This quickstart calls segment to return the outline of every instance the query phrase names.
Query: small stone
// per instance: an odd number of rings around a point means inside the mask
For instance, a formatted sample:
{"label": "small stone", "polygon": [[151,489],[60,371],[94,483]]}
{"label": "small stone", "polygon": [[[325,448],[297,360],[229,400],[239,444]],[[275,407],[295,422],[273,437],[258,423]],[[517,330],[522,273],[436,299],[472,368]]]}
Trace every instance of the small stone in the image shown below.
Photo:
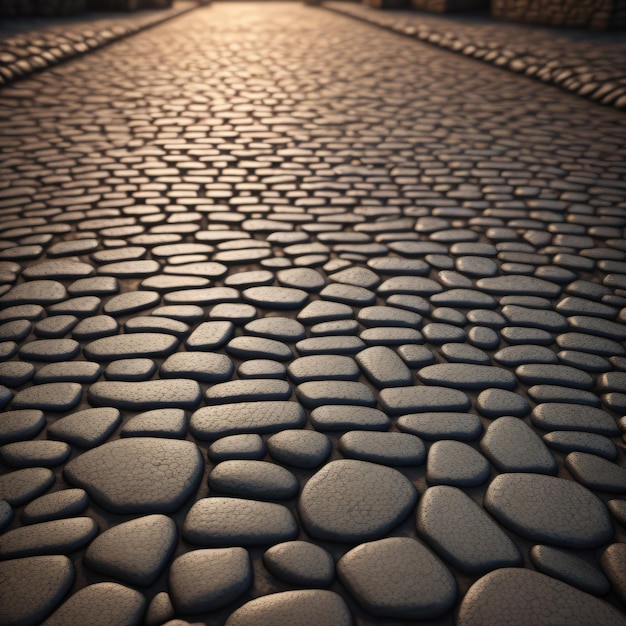
{"label": "small stone", "polygon": [[50,437],[84,448],[91,448],[101,444],[112,434],[121,421],[121,415],[118,409],[110,407],[104,407],[78,411],[56,421],[49,426],[47,432]]}
{"label": "small stone", "polygon": [[54,555],[50,556],[37,556],[0,562],[0,579],[4,582],[0,588],[0,623],[15,625],[34,626],[43,622],[48,615],[58,606],[70,589],[75,579],[74,569],[71,562],[66,556]]}
{"label": "small stone", "polygon": [[162,515],[150,515],[116,525],[107,530],[94,539],[85,552],[83,559],[85,565],[93,571],[129,584],[144,587],[154,583],[174,552],[178,536],[176,525],[169,517]]}
{"label": "small stone", "polygon": [[290,541],[273,546],[263,554],[263,562],[267,569],[275,576],[289,583],[296,585],[316,587],[324,587],[331,584],[335,576],[335,564],[331,555],[319,546],[303,541]]}
{"label": "small stone", "polygon": [[47,423],[41,410],[20,410],[18,411],[6,411],[0,414],[0,444],[2,445],[16,441],[23,441],[31,438],[37,435]]}
{"label": "small stone", "polygon": [[152,380],[137,382],[105,381],[98,381],[89,388],[88,395],[89,402],[95,406],[112,406],[116,408],[130,410],[146,410],[150,408],[174,408],[193,409],[201,402],[201,389],[197,381],[185,379],[168,379],[166,380]]}
{"label": "small stone", "polygon": [[328,463],[309,480],[301,492],[298,508],[302,522],[307,532],[316,538],[333,541],[359,541],[380,537],[403,520],[413,507],[417,499],[417,493],[411,483],[398,471],[387,467],[357,460],[339,460]]}
{"label": "small stone", "polygon": [[228,381],[233,373],[234,367],[229,357],[220,353],[186,351],[173,353],[165,360],[160,369],[161,378],[185,378],[203,382],[214,383]]}
{"label": "small stone", "polygon": [[298,535],[298,527],[290,510],[279,504],[235,498],[211,497],[197,500],[186,515],[182,530],[182,536],[188,542],[196,545],[216,547],[247,546],[265,545],[293,539]]}
{"label": "small stone", "polygon": [[626,469],[606,459],[593,454],[582,452],[572,452],[565,458],[565,466],[577,481],[589,488],[600,491],[605,491],[617,493],[626,493]]}
{"label": "small stone", "polygon": [[426,454],[423,442],[416,436],[404,433],[390,432],[366,432],[358,430],[345,433],[339,440],[338,448],[345,457],[387,465],[406,466],[414,466],[422,464],[425,460]]}
{"label": "small stone", "polygon": [[531,414],[532,423],[537,427],[544,430],[564,430],[581,431],[609,436],[615,436],[619,434],[619,429],[613,417],[609,414],[597,408],[583,405],[564,403],[546,403],[537,405],[533,410]]}
{"label": "small stone", "polygon": [[87,517],[76,517],[71,519],[49,521],[20,527],[5,532],[0,538],[0,559],[7,559],[50,554],[69,554],[79,550],[87,544],[97,535],[99,528],[95,521]]}
{"label": "small stone", "polygon": [[471,586],[461,604],[456,626],[478,626],[482,624],[511,624],[513,618],[516,626],[533,626],[540,624],[547,626],[562,626],[564,615],[570,616],[566,619],[578,624],[602,624],[608,626],[624,626],[624,618],[614,607],[567,584],[545,575],[525,568],[502,568],[487,574]]}
{"label": "small stone", "polygon": [[35,385],[24,389],[18,392],[14,397],[11,405],[13,409],[32,409],[48,411],[68,411],[75,407],[80,402],[83,390],[81,385],[77,383],[67,382],[58,382]]}
{"label": "small stone", "polygon": [[610,590],[610,584],[600,570],[568,551],[558,548],[542,545],[534,545],[530,552],[530,557],[532,562],[538,570],[547,575],[560,580],[593,595],[606,595]]}
{"label": "small stone", "polygon": [[327,436],[319,432],[307,430],[284,430],[272,436],[267,440],[267,445],[270,455],[278,462],[306,469],[311,469],[320,465],[328,458],[332,449],[332,444]]}
{"label": "small stone", "polygon": [[427,548],[417,541],[404,537],[391,537],[360,545],[345,554],[337,564],[338,575],[351,594],[368,612],[383,618],[425,619],[438,617],[444,614],[452,607],[457,595],[456,582],[449,570]]}
{"label": "small stone", "polygon": [[467,395],[462,391],[446,387],[430,386],[414,386],[383,389],[379,394],[380,403],[384,411],[393,415],[401,415],[410,413],[436,411],[464,411],[470,408],[471,403]]}
{"label": "small stone", "polygon": [[308,590],[295,590],[270,594],[251,600],[231,614],[225,622],[225,626],[275,626],[279,624],[289,624],[295,626],[318,626],[322,624],[326,626],[352,626],[353,622],[350,612],[344,600],[337,593],[326,590]]}
{"label": "small stone", "polygon": [[51,470],[47,468],[28,468],[0,475],[0,500],[4,500],[10,505],[14,507],[21,506],[29,502],[50,488],[55,483],[55,477]]}
{"label": "small stone", "polygon": [[44,622],[45,626],[66,626],[70,624],[89,624],[93,626],[138,626],[141,622],[146,606],[146,601],[143,595],[137,591],[112,582],[104,582],[86,586],[76,592]]}
{"label": "small stone", "polygon": [[104,374],[106,380],[131,382],[136,381],[144,381],[150,379],[156,371],[157,367],[155,362],[151,359],[143,358],[132,358],[130,359],[123,359],[112,361],[107,365]]}
{"label": "small stone", "polygon": [[428,440],[450,440],[471,441],[476,439],[482,434],[483,430],[480,418],[474,414],[455,412],[427,412],[403,415],[396,422],[399,429],[403,432],[411,433]]}
{"label": "small stone", "polygon": [[606,549],[602,555],[601,562],[604,571],[610,580],[613,587],[622,601],[626,601],[626,568],[624,564],[626,563],[626,553],[625,544],[621,543],[613,543]]}
{"label": "small stone", "polygon": [[356,405],[346,405],[330,404],[316,407],[312,412],[311,410],[310,419],[311,423],[315,429],[325,431],[345,431],[353,429],[366,430],[385,430],[389,427],[390,421],[387,415],[376,408]]}
{"label": "small stone", "polygon": [[284,468],[269,462],[251,460],[227,460],[218,464],[211,472],[208,479],[210,489],[238,497],[266,500],[281,500],[293,498],[299,492],[299,483],[293,474]]}
{"label": "small stone", "polygon": [[418,373],[418,377],[428,385],[443,385],[455,388],[464,389],[500,388],[511,389],[515,387],[516,381],[512,373],[504,369],[490,366],[465,363],[449,363],[432,365],[422,368]]}
{"label": "small stone", "polygon": [[208,456],[213,462],[217,463],[228,460],[260,460],[265,456],[266,450],[265,444],[261,436],[256,434],[239,434],[222,437],[209,446],[208,452]]}
{"label": "small stone", "polygon": [[463,442],[441,440],[433,443],[429,450],[428,455],[426,480],[429,485],[449,485],[463,487],[473,487],[484,483],[488,478],[490,474],[489,464],[485,458],[473,448]]}
{"label": "small stone", "polygon": [[71,448],[66,443],[54,441],[40,440],[33,441],[22,441],[6,444],[0,448],[0,460],[5,464],[12,467],[22,468],[27,467],[53,467],[64,463],[69,457],[71,453]]}
{"label": "small stone", "polygon": [[501,472],[530,472],[555,475],[559,469],[556,460],[539,437],[526,423],[519,419],[511,416],[503,416],[491,423],[481,441],[481,449],[494,466]]}
{"label": "small stone", "polygon": [[124,514],[141,513],[167,513],[177,511],[197,488],[204,469],[204,464],[197,446],[191,442],[157,438],[131,438],[111,441],[80,455],[65,466],[64,475],[69,482],[85,489],[98,504],[111,512]]}
{"label": "small stone", "polygon": [[575,431],[553,431],[543,436],[544,442],[550,447],[561,452],[566,453],[577,451],[584,452],[597,455],[613,461],[617,460],[617,449],[615,445],[608,437],[592,433],[579,432]]}
{"label": "small stone", "polygon": [[240,547],[194,550],[179,557],[172,563],[169,574],[169,585],[174,606],[179,613],[184,615],[217,610],[231,603],[245,593],[252,584],[252,568],[247,550]]}
{"label": "small stone", "polygon": [[87,493],[81,489],[63,489],[63,490],[44,495],[33,501],[25,507],[20,518],[24,524],[31,524],[69,517],[77,515],[85,510],[89,503]]}
{"label": "small stone", "polygon": [[485,496],[484,507],[501,523],[522,536],[534,541],[545,542],[553,545],[583,549],[597,547],[608,542],[613,535],[613,529],[606,508],[601,501],[586,488],[569,480],[538,474],[511,473],[498,475],[490,484]]}
{"label": "small stone", "polygon": [[228,435],[249,433],[258,434],[264,434],[302,426],[306,421],[306,415],[301,405],[296,402],[268,401],[264,402],[242,402],[202,407],[192,414],[190,422],[190,430],[193,436],[201,440],[214,440]]}
{"label": "small stone", "polygon": [[510,391],[501,389],[491,388],[483,391],[478,395],[477,404],[480,414],[490,419],[494,419],[505,415],[519,417],[523,417],[531,411],[530,405],[524,397]]}
{"label": "small stone", "polygon": [[417,528],[419,533],[439,555],[455,567],[469,574],[480,574],[502,567],[513,567],[522,565],[522,557],[516,546],[487,513],[459,488],[448,486],[437,486],[427,489],[419,503],[417,515]]}

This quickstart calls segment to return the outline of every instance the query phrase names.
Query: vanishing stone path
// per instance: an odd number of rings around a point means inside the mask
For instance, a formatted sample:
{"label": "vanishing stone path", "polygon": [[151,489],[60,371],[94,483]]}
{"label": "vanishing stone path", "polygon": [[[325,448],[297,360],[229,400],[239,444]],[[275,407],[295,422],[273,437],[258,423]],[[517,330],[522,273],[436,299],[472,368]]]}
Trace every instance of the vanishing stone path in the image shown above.
{"label": "vanishing stone path", "polygon": [[626,624],[626,444],[626,116],[540,83],[317,8],[285,3],[216,3],[0,90],[0,624],[303,626],[432,624],[440,626]]}

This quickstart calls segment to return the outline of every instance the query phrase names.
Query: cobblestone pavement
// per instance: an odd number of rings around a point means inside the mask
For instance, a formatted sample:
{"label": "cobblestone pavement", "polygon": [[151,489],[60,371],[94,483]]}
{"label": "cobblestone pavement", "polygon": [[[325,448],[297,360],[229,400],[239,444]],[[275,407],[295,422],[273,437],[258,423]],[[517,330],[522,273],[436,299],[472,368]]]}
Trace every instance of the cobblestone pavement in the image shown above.
{"label": "cobblestone pavement", "polygon": [[179,0],[168,10],[145,10],[134,13],[97,13],[93,12],[68,18],[17,18],[5,19],[0,26],[0,86],[22,79],[42,70],[82,54],[89,52],[194,9],[200,3],[190,0]]}
{"label": "cobblestone pavement", "polygon": [[439,15],[413,11],[382,11],[351,2],[323,2],[324,7],[462,54],[514,72],[526,75],[620,110],[626,110],[626,38],[623,32],[595,32],[584,29],[549,28],[495,20],[486,14]]}
{"label": "cobblestone pavement", "polygon": [[626,126],[623,114],[547,86],[323,10],[302,5],[228,3],[196,11],[3,89],[0,212],[0,402],[0,622],[4,624],[106,624],[348,625],[625,624],[626,474],[624,463],[626,396]]}

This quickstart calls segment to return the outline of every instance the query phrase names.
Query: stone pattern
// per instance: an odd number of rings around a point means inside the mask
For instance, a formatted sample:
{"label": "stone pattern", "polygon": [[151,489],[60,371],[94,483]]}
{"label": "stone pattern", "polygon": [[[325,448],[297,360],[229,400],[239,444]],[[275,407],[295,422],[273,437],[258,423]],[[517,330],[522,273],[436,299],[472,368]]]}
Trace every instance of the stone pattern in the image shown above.
{"label": "stone pattern", "polygon": [[[83,26],[78,19],[68,25],[59,26],[44,20],[41,28],[31,31],[12,33],[8,24],[0,32],[0,87],[75,57],[97,49],[195,9],[203,0],[177,0],[167,8],[164,2],[160,7],[154,6],[161,0],[153,0],[153,7],[159,11],[146,11],[136,14],[118,14],[115,18],[107,17],[94,23],[88,22]],[[41,16],[51,15],[56,4],[56,15],[70,15],[83,11],[86,4],[84,0],[48,0],[36,3],[41,7],[37,10],[33,3],[20,0],[0,0],[0,15],[7,20],[32,14],[24,11],[32,11]],[[109,4],[108,10],[128,10],[134,1],[137,8],[141,8],[137,0],[124,0],[127,6]],[[14,27],[23,28],[21,19]],[[19,9],[18,3],[27,9]],[[26,25],[32,29],[32,22]]]}
{"label": "stone pattern", "polygon": [[443,52],[325,11],[299,5],[223,3],[204,9],[1,90],[0,116],[0,575],[0,622],[34,624],[258,625],[437,623],[514,623],[511,613],[538,624],[545,609],[561,620],[568,606],[609,623],[624,623],[624,451],[626,380],[625,126],[621,113],[465,59],[450,60]]}
{"label": "stone pattern", "polygon": [[626,3],[622,0],[612,0],[600,3],[590,2],[575,2],[571,0],[542,0],[538,2],[527,0],[493,0],[491,7],[491,12],[494,17],[524,22],[572,27],[586,27],[595,29],[622,28],[626,25]]}
{"label": "stone pattern", "polygon": [[[623,35],[601,32],[557,30],[496,21],[485,17],[465,15],[443,17],[431,14],[402,11],[387,13],[357,3],[328,1],[321,4],[326,8],[415,39],[526,76],[621,110],[626,110],[626,66],[624,62],[626,51]],[[519,0],[494,0],[494,4],[514,2]],[[520,0],[525,6],[529,0]]]}

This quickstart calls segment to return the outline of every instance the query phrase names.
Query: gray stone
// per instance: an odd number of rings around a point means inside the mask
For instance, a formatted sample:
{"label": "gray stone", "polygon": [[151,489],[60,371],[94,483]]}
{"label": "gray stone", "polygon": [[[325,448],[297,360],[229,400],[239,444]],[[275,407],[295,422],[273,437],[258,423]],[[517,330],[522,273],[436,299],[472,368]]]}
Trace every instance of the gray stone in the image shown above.
{"label": "gray stone", "polygon": [[252,570],[247,550],[240,547],[228,547],[230,548],[193,550],[177,558],[172,564],[169,574],[169,585],[174,606],[178,613],[184,615],[217,610],[229,604],[244,594],[252,584]]}
{"label": "gray stone", "polygon": [[10,505],[14,507],[20,506],[29,502],[49,489],[55,483],[55,477],[51,470],[47,468],[27,468],[0,475],[0,500],[4,500]]}
{"label": "gray stone", "polygon": [[189,426],[192,434],[200,440],[214,440],[228,435],[241,434],[263,434],[276,432],[288,428],[297,428],[303,426],[306,420],[306,415],[301,405],[296,402],[266,401],[268,402],[242,402],[202,407],[192,414]]}
{"label": "gray stone", "polygon": [[112,441],[84,453],[65,466],[64,475],[67,481],[85,489],[100,506],[114,513],[167,513],[177,511],[195,491],[202,476],[204,464],[197,446],[191,442],[156,438],[132,438]]}
{"label": "gray stone", "polygon": [[35,626],[41,623],[60,603],[73,584],[75,576],[71,561],[65,556],[54,555],[50,556],[37,556],[0,562],[0,578],[4,582],[0,588],[0,622],[7,625]]}
{"label": "gray stone", "polygon": [[284,364],[274,360],[266,359],[253,359],[248,361],[244,361],[237,369],[237,373],[241,379],[272,378],[285,378],[287,374],[287,370]]}
{"label": "gray stone", "polygon": [[442,485],[428,488],[419,503],[417,514],[417,528],[419,533],[438,554],[453,566],[468,574],[483,574],[491,570],[506,567],[521,566],[523,561],[522,556],[511,540],[487,513],[459,488]]}
{"label": "gray stone", "polygon": [[121,359],[110,362],[105,369],[104,376],[106,380],[119,381],[145,381],[151,378],[156,371],[157,367],[155,362],[151,359],[145,358],[131,358],[127,359]]}
{"label": "gray stone", "polygon": [[292,359],[293,355],[290,347],[281,341],[261,337],[237,336],[230,341],[226,347],[226,351],[234,357],[242,359],[272,359],[280,361],[286,361]]}
{"label": "gray stone", "polygon": [[279,504],[237,498],[212,497],[197,500],[188,512],[183,525],[182,532],[183,539],[195,545],[219,547],[269,545],[293,539],[298,535],[298,527],[290,510]]}
{"label": "gray stone", "polygon": [[69,457],[71,453],[71,447],[63,442],[43,440],[36,440],[32,441],[22,441],[6,444],[0,448],[0,460],[5,464],[11,467],[21,468],[28,467],[53,467],[64,463]]}
{"label": "gray stone", "polygon": [[397,427],[403,432],[411,433],[428,440],[450,440],[471,441],[476,439],[483,433],[483,427],[480,418],[474,414],[455,412],[425,412],[419,413],[402,415],[397,421]]}
{"label": "gray stone", "polygon": [[208,480],[210,489],[233,496],[263,500],[281,500],[293,498],[299,492],[299,484],[295,476],[281,466],[259,460],[227,460],[220,463],[210,472]]}
{"label": "gray stone", "polygon": [[208,388],[205,394],[205,398],[208,404],[212,405],[251,401],[273,401],[288,400],[292,393],[291,386],[288,382],[283,380],[263,379],[254,378],[256,379],[238,380],[233,380],[226,382],[215,384]]}
{"label": "gray stone", "polygon": [[32,524],[54,520],[73,516],[83,512],[87,507],[89,503],[87,493],[81,489],[63,489],[63,490],[44,495],[36,499],[27,505],[21,515],[21,519],[24,524]]}
{"label": "gray stone", "polygon": [[518,295],[541,296],[548,298],[555,298],[561,293],[561,287],[554,283],[540,278],[525,276],[516,276],[513,282],[509,276],[492,277],[482,278],[476,281],[476,286],[490,294],[499,295]]}
{"label": "gray stone", "polygon": [[306,334],[304,326],[296,320],[284,317],[265,317],[248,322],[244,328],[247,333],[270,339],[289,342],[298,341],[305,338]]}
{"label": "gray stone", "polygon": [[168,357],[163,363],[159,372],[162,378],[190,378],[201,382],[210,383],[224,382],[230,378],[234,369],[232,361],[225,355],[212,352],[176,352]]}
{"label": "gray stone", "polygon": [[373,407],[345,404],[325,404],[312,410],[310,416],[310,422],[315,429],[323,431],[345,431],[353,429],[366,430],[385,430],[389,427],[390,421],[387,415],[381,411]]}
{"label": "gray stone", "polygon": [[115,335],[94,340],[86,345],[83,349],[84,354],[90,359],[98,362],[129,358],[138,358],[166,357],[176,350],[178,343],[178,339],[172,335],[161,333],[131,333],[133,334]]}
{"label": "gray stone", "polygon": [[18,392],[13,399],[11,406],[14,410],[25,409],[32,409],[48,411],[68,411],[78,405],[82,396],[83,389],[80,384],[71,382],[58,382],[41,384],[28,387]]}
{"label": "gray stone", "polygon": [[37,435],[43,428],[47,424],[42,410],[20,410],[18,411],[6,411],[0,414],[0,444],[3,445],[10,442],[27,440]]}
{"label": "gray stone", "polygon": [[383,389],[380,393],[379,400],[384,411],[393,415],[401,415],[410,413],[436,411],[463,411],[469,409],[471,405],[469,398],[464,392],[446,387],[430,386],[414,386]]}
{"label": "gray stone", "polygon": [[502,388],[509,389],[515,388],[516,382],[515,376],[507,370],[490,366],[465,363],[448,363],[427,366],[419,370],[418,377],[428,385],[443,385],[455,388],[466,389]]}
{"label": "gray stone", "polygon": [[115,583],[105,582],[85,586],[74,594],[44,622],[45,626],[67,626],[67,624],[89,624],[93,626],[136,626],[140,624],[146,607],[146,601],[143,595],[137,591]]}
{"label": "gray stone", "polygon": [[51,554],[68,554],[78,551],[91,541],[98,533],[98,524],[92,519],[88,517],[77,517],[68,519],[48,521],[20,527],[6,531],[0,538],[0,560]]}
{"label": "gray stone", "polygon": [[415,488],[404,476],[394,469],[358,460],[339,460],[328,463],[310,479],[304,487],[299,498],[298,509],[302,523],[309,534],[319,539],[334,541],[359,541],[380,537],[399,523],[409,514],[417,499]]}
{"label": "gray stone", "polygon": [[83,560],[86,566],[92,570],[101,574],[135,586],[145,587],[154,583],[172,555],[176,546],[178,535],[175,523],[168,517],[156,514],[139,518],[114,526],[102,533],[91,542],[84,555]]}
{"label": "gray stone", "polygon": [[564,618],[570,623],[582,626],[601,623],[607,626],[623,626],[626,620],[614,607],[567,584],[545,575],[528,569],[518,568],[503,568],[487,574],[471,586],[461,604],[457,622],[457,626],[478,626],[482,624],[514,624],[518,626],[534,626],[539,623],[545,626],[562,626]]}
{"label": "gray stone", "polygon": [[355,354],[367,347],[361,338],[348,335],[337,335],[335,336],[313,337],[299,341],[296,345],[296,350],[301,356],[320,355],[350,355]]}
{"label": "gray stone", "polygon": [[65,300],[67,296],[67,292],[62,283],[54,280],[32,280],[13,287],[6,293],[0,297],[0,306],[31,305],[38,304],[43,305],[47,305]]}
{"label": "gray stone", "polygon": [[420,542],[404,537],[390,537],[360,545],[344,555],[337,564],[338,575],[351,594],[368,612],[383,618],[424,619],[439,617],[451,609],[457,595],[457,585],[450,571]]}
{"label": "gray stone", "polygon": [[592,433],[573,431],[553,431],[543,436],[544,442],[550,447],[560,452],[567,453],[575,451],[583,452],[597,455],[613,461],[617,460],[617,449],[615,445],[608,437]]}
{"label": "gray stone", "polygon": [[191,334],[184,343],[188,351],[211,351],[216,350],[222,347],[230,340],[235,328],[233,323],[229,321],[213,321],[201,323]]}
{"label": "gray stone", "polygon": [[426,456],[426,451],[423,442],[416,436],[407,433],[389,432],[367,432],[356,430],[345,433],[339,440],[338,449],[346,457],[385,465],[414,466],[422,464]]}
{"label": "gray stone", "polygon": [[426,480],[429,485],[449,485],[463,487],[473,487],[483,484],[488,478],[490,474],[489,463],[480,453],[466,443],[452,440],[440,440],[431,445],[428,454]]}
{"label": "gray stone", "polygon": [[626,598],[626,569],[625,565],[626,559],[626,553],[625,544],[621,543],[613,543],[606,549],[602,555],[601,562],[604,571],[608,577],[615,591],[623,602]]}
{"label": "gray stone", "polygon": [[120,432],[120,437],[158,437],[184,439],[187,432],[187,418],[186,413],[183,409],[167,408],[165,409],[157,409],[139,414],[130,418],[123,426]]}
{"label": "gray stone", "polygon": [[525,364],[516,368],[515,373],[518,378],[523,382],[529,385],[542,384],[548,384],[568,386],[581,389],[590,389],[594,387],[595,381],[593,377],[581,370],[569,366],[549,364]]}
{"label": "gray stone", "polygon": [[278,462],[306,469],[311,469],[318,466],[326,460],[332,451],[332,444],[327,436],[319,432],[307,430],[283,430],[268,438],[267,445],[270,455]]}
{"label": "gray stone", "polygon": [[266,568],[275,576],[293,585],[312,587],[326,587],[333,582],[335,575],[335,563],[331,555],[321,547],[304,541],[292,541],[276,545],[267,550],[263,555],[263,562]]}
{"label": "gray stone", "polygon": [[251,600],[231,614],[225,622],[225,626],[275,626],[279,624],[289,624],[293,626],[318,626],[322,624],[326,626],[352,626],[353,622],[350,612],[344,600],[337,593],[326,590],[308,590],[294,590],[271,594]]}
{"label": "gray stone", "polygon": [[327,381],[310,381],[299,384],[296,389],[296,394],[301,403],[308,408],[313,409],[322,405],[343,404],[365,406],[375,406],[376,401],[370,388],[362,383],[349,381]]}
{"label": "gray stone", "polygon": [[481,449],[494,466],[501,472],[529,472],[555,475],[558,470],[558,464],[541,439],[526,423],[519,419],[511,416],[504,416],[497,419],[489,425],[481,441]]}
{"label": "gray stone", "polygon": [[47,432],[50,437],[84,448],[91,448],[101,444],[110,436],[121,422],[121,415],[118,409],[111,407],[103,407],[80,411],[71,414],[54,422],[48,427]]}
{"label": "gray stone", "polygon": [[360,373],[357,365],[351,357],[338,355],[315,355],[309,356],[301,357],[292,361],[288,368],[289,377],[296,383],[300,383],[308,381],[341,380],[349,380],[356,381],[359,377]]}
{"label": "gray stone", "polygon": [[543,430],[564,430],[581,431],[609,436],[616,436],[619,432],[616,421],[611,415],[597,408],[582,405],[565,403],[547,403],[536,405],[531,414],[531,418],[534,425]]}
{"label": "gray stone", "polygon": [[298,309],[302,307],[307,300],[309,296],[307,292],[301,289],[295,289],[287,287],[260,286],[246,289],[242,292],[243,299],[254,305],[261,307],[279,309]]}
{"label": "gray stone", "polygon": [[256,434],[241,434],[237,435],[232,435],[220,438],[209,446],[208,453],[209,459],[216,463],[228,460],[258,460],[264,458],[266,451],[266,446],[261,436]]}
{"label": "gray stone", "polygon": [[146,410],[152,408],[174,408],[193,409],[201,402],[201,388],[195,380],[183,379],[167,379],[165,380],[153,380],[133,382],[111,381],[98,381],[89,388],[88,395],[89,402],[95,406],[112,406],[120,409],[133,410]]}
{"label": "gray stone", "polygon": [[613,531],[606,507],[597,497],[584,487],[569,480],[538,474],[511,473],[498,475],[491,483],[485,496],[484,507],[504,525],[522,536],[532,540],[559,546],[577,548],[593,548],[604,544],[612,538]]}
{"label": "gray stone", "polygon": [[356,360],[365,374],[372,383],[380,389],[389,387],[404,386],[411,384],[413,380],[412,373],[398,355],[392,349],[382,346],[378,346],[364,349],[356,356]]}
{"label": "gray stone", "polygon": [[530,552],[531,561],[539,571],[547,575],[560,580],[581,590],[596,595],[606,595],[610,590],[610,584],[601,571],[584,560],[565,550],[543,545],[534,545]]}
{"label": "gray stone", "polygon": [[626,493],[626,468],[625,468],[597,455],[584,452],[572,452],[565,458],[565,466],[578,482],[591,489],[619,493]]}
{"label": "gray stone", "polygon": [[531,410],[530,404],[524,397],[507,390],[494,388],[484,390],[478,395],[477,402],[477,407],[481,415],[493,419],[506,415],[518,417],[522,417],[528,414]]}

